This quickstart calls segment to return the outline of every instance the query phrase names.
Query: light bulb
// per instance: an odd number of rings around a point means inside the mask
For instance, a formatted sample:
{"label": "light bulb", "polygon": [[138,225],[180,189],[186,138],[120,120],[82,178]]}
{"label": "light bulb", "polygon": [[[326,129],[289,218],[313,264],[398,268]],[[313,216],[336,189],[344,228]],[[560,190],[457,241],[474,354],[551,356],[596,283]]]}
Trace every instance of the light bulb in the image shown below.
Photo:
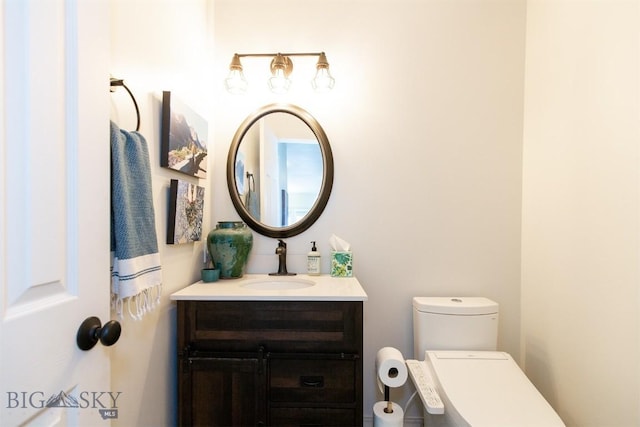
{"label": "light bulb", "polygon": [[327,68],[323,67],[321,68],[319,67],[315,76],[311,83],[313,88],[317,92],[328,92],[333,88],[335,83],[335,79],[330,75],[328,67]]}
{"label": "light bulb", "polygon": [[271,92],[279,94],[286,93],[289,89],[291,85],[291,80],[285,76],[284,69],[282,68],[278,68],[274,71],[274,75],[270,78],[268,83],[270,88]]}
{"label": "light bulb", "polygon": [[229,74],[225,81],[225,86],[228,92],[235,94],[243,94],[247,91],[248,84],[245,78],[241,69],[232,69]]}
{"label": "light bulb", "polygon": [[317,71],[315,76],[312,81],[312,85],[313,89],[317,92],[327,92],[332,89],[335,83],[335,79],[330,75],[329,68],[329,64],[326,57],[325,53],[321,52],[319,56],[318,61],[316,65]]}

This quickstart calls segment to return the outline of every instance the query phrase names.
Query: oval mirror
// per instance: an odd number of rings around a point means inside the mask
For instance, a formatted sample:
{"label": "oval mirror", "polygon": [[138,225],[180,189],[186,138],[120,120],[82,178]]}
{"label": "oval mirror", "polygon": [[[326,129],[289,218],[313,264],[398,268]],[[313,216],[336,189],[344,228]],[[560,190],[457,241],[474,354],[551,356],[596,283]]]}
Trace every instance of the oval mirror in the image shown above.
{"label": "oval mirror", "polygon": [[333,156],[327,136],[318,122],[306,111],[299,107],[288,104],[271,104],[261,108],[246,118],[235,133],[227,159],[227,182],[230,195],[235,208],[245,223],[255,231],[265,236],[283,238],[299,234],[309,228],[319,217],[327,204],[333,184]]}

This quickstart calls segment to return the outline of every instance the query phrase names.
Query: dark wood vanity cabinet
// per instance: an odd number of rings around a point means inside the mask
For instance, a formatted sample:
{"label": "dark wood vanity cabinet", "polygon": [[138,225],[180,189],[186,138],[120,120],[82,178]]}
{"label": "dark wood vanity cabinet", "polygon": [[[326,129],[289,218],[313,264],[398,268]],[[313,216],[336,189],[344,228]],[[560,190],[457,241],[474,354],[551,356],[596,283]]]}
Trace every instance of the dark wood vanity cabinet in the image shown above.
{"label": "dark wood vanity cabinet", "polygon": [[333,426],[362,425],[362,378],[363,318],[361,301],[201,301],[179,300],[178,304],[179,394],[179,425],[184,426],[256,426]]}
{"label": "dark wood vanity cabinet", "polygon": [[264,366],[260,366],[262,362],[258,359],[249,357],[195,357],[181,362],[183,370],[179,375],[180,379],[180,409],[180,425],[207,426],[257,426],[265,416],[264,410],[265,394],[266,389],[264,385]]}

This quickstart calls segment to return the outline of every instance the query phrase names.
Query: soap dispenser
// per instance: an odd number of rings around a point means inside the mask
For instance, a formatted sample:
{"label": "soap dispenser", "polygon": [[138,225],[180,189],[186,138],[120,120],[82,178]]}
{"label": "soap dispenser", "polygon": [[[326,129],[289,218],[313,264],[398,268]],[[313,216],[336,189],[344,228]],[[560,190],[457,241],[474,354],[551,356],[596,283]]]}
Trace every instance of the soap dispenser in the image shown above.
{"label": "soap dispenser", "polygon": [[321,256],[317,250],[315,241],[312,241],[312,246],[311,250],[308,254],[307,265],[307,271],[309,275],[320,275],[320,271],[321,263],[320,264]]}

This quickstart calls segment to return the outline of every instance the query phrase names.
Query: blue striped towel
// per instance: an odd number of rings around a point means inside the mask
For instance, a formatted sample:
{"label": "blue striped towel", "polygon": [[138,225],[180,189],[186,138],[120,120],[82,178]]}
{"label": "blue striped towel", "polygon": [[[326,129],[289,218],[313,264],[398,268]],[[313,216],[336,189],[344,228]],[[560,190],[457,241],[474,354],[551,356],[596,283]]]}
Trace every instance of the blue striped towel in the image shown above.
{"label": "blue striped towel", "polygon": [[111,143],[111,252],[112,256],[111,269],[111,285],[112,301],[118,314],[122,315],[125,303],[131,316],[138,319],[156,306],[159,301],[162,289],[162,278],[156,231],[152,192],[150,163],[147,142],[141,133],[122,130],[111,121],[110,137]]}

